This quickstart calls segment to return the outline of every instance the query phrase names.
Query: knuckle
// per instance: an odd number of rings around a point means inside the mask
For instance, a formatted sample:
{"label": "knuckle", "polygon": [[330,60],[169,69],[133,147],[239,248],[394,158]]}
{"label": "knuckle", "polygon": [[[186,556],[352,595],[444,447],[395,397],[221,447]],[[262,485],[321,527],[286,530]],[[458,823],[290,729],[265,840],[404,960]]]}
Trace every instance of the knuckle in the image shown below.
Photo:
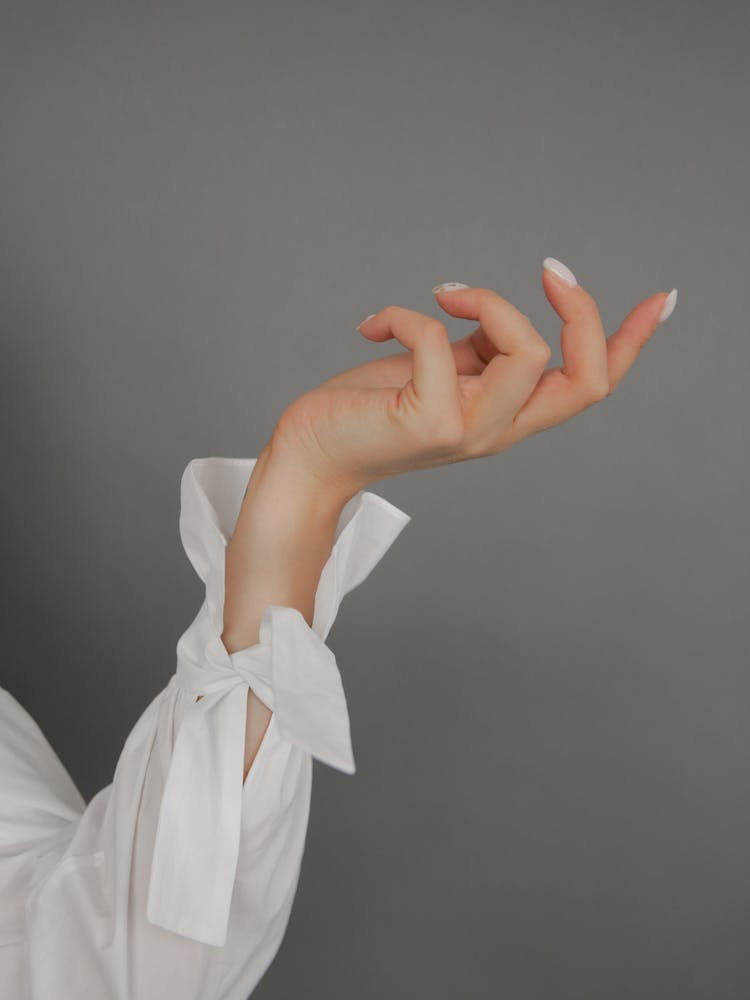
{"label": "knuckle", "polygon": [[552,356],[552,350],[546,341],[540,339],[534,341],[528,345],[525,352],[525,356],[529,363],[535,366],[544,367],[548,364]]}
{"label": "knuckle", "polygon": [[439,320],[430,316],[425,322],[422,329],[422,334],[423,338],[431,342],[438,342],[446,340],[448,335],[446,326]]}
{"label": "knuckle", "polygon": [[482,432],[472,435],[470,440],[466,441],[461,449],[467,458],[478,458],[496,455],[506,450],[513,442],[513,427],[505,426],[499,427],[485,428]]}
{"label": "knuckle", "polygon": [[581,387],[578,392],[578,397],[580,402],[580,406],[584,409],[590,406],[594,406],[599,403],[609,395],[609,386],[604,386],[595,381],[595,383]]}
{"label": "knuckle", "polygon": [[482,457],[486,457],[497,453],[501,449],[495,436],[480,435],[473,437],[465,443],[463,450],[467,458],[474,459]]}
{"label": "knuckle", "polygon": [[462,420],[449,418],[442,414],[437,414],[433,417],[424,420],[421,428],[422,444],[431,449],[436,449],[440,452],[454,450],[462,444],[464,432]]}
{"label": "knuckle", "polygon": [[442,446],[450,450],[460,447],[463,441],[464,433],[463,422],[460,420],[442,420],[439,436],[439,441]]}
{"label": "knuckle", "polygon": [[391,324],[396,319],[400,310],[400,307],[393,305],[389,305],[380,310],[380,316]]}
{"label": "knuckle", "polygon": [[607,397],[611,391],[609,380],[593,382],[587,386],[584,394],[586,405],[592,405],[601,401]]}

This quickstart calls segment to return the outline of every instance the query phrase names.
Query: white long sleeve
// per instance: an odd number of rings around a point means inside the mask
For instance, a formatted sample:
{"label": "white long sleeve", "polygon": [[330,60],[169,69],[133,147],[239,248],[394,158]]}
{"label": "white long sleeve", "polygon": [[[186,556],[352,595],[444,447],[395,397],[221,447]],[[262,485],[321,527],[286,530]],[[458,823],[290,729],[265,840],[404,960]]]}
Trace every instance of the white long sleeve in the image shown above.
{"label": "white long sleeve", "polygon": [[[209,458],[190,461],[181,480],[180,534],[187,555],[206,588],[205,601],[177,645],[177,670],[136,722],[121,752],[112,782],[86,805],[33,719],[0,687],[0,996],[23,1000],[78,1000],[85,995],[110,1000],[159,1000],[168,995],[187,1000],[246,1000],[272,961],[284,937],[300,874],[309,814],[313,757],[348,774],[355,772],[346,700],[335,656],[325,641],[344,595],[364,580],[411,518],[380,496],[361,490],[344,506],[316,592],[312,628],[297,609],[266,605],[258,643],[230,655],[222,643],[225,553],[255,459]],[[273,710],[270,720],[244,784],[244,741],[248,686]]]}

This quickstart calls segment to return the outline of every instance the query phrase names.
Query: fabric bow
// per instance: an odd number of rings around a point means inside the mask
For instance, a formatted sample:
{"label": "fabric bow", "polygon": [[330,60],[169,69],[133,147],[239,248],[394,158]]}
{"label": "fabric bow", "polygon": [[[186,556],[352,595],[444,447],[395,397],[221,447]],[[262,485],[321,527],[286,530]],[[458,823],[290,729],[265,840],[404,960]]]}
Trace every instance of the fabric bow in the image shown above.
{"label": "fabric bow", "polygon": [[298,609],[268,604],[263,611],[258,643],[230,655],[222,641],[226,546],[237,521],[244,491],[256,459],[211,458],[191,460],[181,480],[180,535],[187,555],[206,588],[206,597],[195,619],[177,643],[176,682],[181,689],[201,699],[189,705],[178,731],[161,803],[152,862],[147,909],[149,922],[210,945],[225,945],[231,900],[239,854],[243,793],[244,753],[248,686],[272,710],[280,734],[321,761],[350,775],[355,772],[347,704],[335,656],[325,642],[344,595],[364,580],[412,517],[379,495],[360,490],[341,510],[332,548],[316,589],[312,628]]}

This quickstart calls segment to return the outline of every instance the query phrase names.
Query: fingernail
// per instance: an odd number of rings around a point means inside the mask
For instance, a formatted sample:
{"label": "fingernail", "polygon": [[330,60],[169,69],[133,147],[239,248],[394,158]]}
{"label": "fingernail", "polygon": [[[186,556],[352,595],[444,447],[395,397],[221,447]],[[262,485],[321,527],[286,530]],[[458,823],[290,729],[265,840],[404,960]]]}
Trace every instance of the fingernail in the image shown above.
{"label": "fingernail", "polygon": [[357,331],[361,330],[361,327],[364,323],[373,318],[376,314],[369,314],[368,316],[364,317],[356,327]]}
{"label": "fingernail", "polygon": [[675,308],[677,297],[677,289],[673,288],[668,295],[665,301],[661,311],[657,319],[657,325],[662,323],[670,317]]}
{"label": "fingernail", "polygon": [[564,264],[558,260],[552,257],[546,257],[543,262],[543,267],[553,273],[569,286],[573,287],[578,284],[576,277],[570,269]]}
{"label": "fingernail", "polygon": [[440,292],[466,289],[470,287],[469,285],[459,282],[446,282],[437,285],[432,289],[432,293],[435,294]]}

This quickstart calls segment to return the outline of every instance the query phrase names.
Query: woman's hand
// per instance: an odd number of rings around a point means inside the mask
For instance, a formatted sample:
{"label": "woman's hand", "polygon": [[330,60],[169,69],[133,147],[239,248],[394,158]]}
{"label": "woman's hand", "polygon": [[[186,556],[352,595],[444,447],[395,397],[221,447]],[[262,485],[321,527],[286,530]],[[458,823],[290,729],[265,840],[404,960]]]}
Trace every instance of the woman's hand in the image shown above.
{"label": "woman's hand", "polygon": [[[232,538],[227,549],[223,642],[230,653],[258,642],[262,611],[269,602],[297,608],[311,626],[317,583],[330,551],[343,504],[367,483],[403,472],[498,453],[540,429],[558,424],[610,393],[630,367],[662,317],[668,315],[677,292],[656,294],[636,305],[615,334],[606,339],[595,302],[583,288],[568,285],[546,267],[543,282],[548,299],[562,319],[563,367],[547,369],[551,351],[524,314],[490,289],[472,288],[436,292],[440,306],[450,315],[480,322],[473,332],[451,344],[444,325],[430,316],[392,305],[361,324],[361,334],[373,341],[398,340],[407,350],[347,370],[290,403],[254,465]],[[251,689],[248,694],[244,776],[248,774],[272,712]]]}
{"label": "woman's hand", "polygon": [[479,325],[467,336],[451,343],[445,325],[434,317],[396,306],[387,307],[360,324],[360,333],[371,341],[383,342],[395,337],[407,350],[348,370],[299,397],[285,409],[273,435],[272,449],[294,457],[315,480],[335,484],[344,497],[372,482],[410,470],[431,467],[499,453],[532,434],[561,423],[609,395],[620,382],[657,326],[672,312],[677,292],[657,293],[637,304],[613,335],[606,337],[594,298],[579,284],[565,266],[547,257],[543,271],[543,287],[548,300],[563,322],[561,333],[562,367],[547,368],[552,351],[525,314],[491,289],[462,287],[435,291],[439,305],[451,316],[477,321]]}

